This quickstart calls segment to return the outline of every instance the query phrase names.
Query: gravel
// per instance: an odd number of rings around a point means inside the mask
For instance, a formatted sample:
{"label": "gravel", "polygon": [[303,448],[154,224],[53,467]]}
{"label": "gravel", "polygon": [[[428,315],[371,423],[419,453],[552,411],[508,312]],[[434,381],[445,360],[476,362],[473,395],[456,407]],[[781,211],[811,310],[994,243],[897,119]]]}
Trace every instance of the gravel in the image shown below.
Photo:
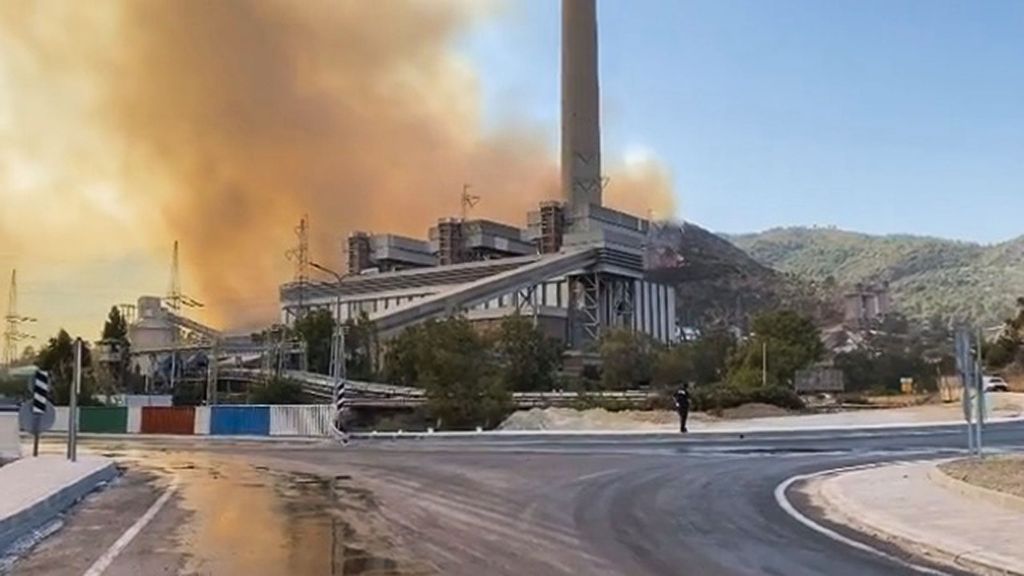
{"label": "gravel", "polygon": [[988,457],[981,461],[973,459],[962,459],[943,464],[939,467],[943,472],[956,479],[978,486],[1010,494],[1024,498],[1024,454]]}

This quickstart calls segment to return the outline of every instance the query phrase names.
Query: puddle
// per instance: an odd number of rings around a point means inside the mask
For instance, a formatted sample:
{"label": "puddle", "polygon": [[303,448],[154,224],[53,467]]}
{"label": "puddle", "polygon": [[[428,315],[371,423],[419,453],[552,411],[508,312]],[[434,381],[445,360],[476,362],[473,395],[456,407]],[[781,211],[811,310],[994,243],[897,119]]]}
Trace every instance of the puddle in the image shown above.
{"label": "puddle", "polygon": [[186,557],[183,574],[237,576],[274,576],[285,574],[300,576],[405,576],[430,574],[427,570],[410,568],[379,516],[371,494],[344,475],[323,477],[309,474],[281,472],[221,454],[199,452],[170,452],[127,449],[111,454],[123,463],[157,472],[166,478],[175,477],[180,483],[174,503],[186,513],[187,519],[176,531],[177,547]]}

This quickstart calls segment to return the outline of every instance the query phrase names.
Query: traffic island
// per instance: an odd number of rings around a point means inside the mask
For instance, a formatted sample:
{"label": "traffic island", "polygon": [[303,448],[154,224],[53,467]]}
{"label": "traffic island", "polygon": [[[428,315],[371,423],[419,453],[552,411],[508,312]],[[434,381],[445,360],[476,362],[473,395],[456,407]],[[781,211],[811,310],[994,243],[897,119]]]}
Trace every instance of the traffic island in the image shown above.
{"label": "traffic island", "polygon": [[111,480],[118,474],[112,459],[93,456],[80,456],[76,462],[71,462],[60,456],[45,455],[34,458],[24,458],[0,467],[0,553],[9,550],[16,542],[48,524],[78,501],[102,484]]}
{"label": "traffic island", "polygon": [[830,522],[844,525],[917,556],[981,574],[1024,575],[1024,549],[1021,545],[1020,534],[1024,533],[1024,508],[1008,507],[998,499],[988,499],[968,494],[950,482],[964,483],[949,477],[939,469],[940,463],[932,461],[893,464],[843,471],[817,478],[799,488]]}

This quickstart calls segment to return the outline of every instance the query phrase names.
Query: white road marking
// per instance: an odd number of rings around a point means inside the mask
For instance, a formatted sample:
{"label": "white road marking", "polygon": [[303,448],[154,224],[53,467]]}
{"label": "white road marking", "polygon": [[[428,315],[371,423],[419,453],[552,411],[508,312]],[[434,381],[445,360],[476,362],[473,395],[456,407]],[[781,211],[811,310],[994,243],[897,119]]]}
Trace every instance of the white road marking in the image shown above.
{"label": "white road marking", "polygon": [[935,576],[951,576],[950,574],[930,567],[915,564],[864,543],[845,536],[814,521],[797,510],[791,503],[786,495],[787,490],[795,483],[828,475],[866,469],[889,464],[896,462],[885,462],[859,465],[832,469],[814,473],[794,476],[785,480],[774,489],[774,496],[779,506],[790,516],[807,527],[833,540],[854,548],[882,558],[918,572]]}
{"label": "white road marking", "polygon": [[83,576],[101,576],[116,558],[148,524],[159,512],[173,494],[177,487],[176,481],[152,504],[142,516],[119,537],[88,569]]}

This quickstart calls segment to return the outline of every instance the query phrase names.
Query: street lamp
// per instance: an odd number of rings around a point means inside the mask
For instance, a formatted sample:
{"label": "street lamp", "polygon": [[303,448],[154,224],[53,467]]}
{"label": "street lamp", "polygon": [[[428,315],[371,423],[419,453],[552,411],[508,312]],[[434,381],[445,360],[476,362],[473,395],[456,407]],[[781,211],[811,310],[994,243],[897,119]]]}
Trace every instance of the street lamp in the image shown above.
{"label": "street lamp", "polygon": [[315,262],[310,261],[308,265],[332,276],[337,280],[334,318],[335,322],[332,338],[330,365],[330,374],[333,383],[332,390],[332,401],[335,411],[335,427],[339,432],[344,433],[344,429],[342,425],[342,412],[345,406],[345,381],[346,377],[345,354],[345,341],[344,326],[341,320],[341,310],[342,298],[341,291],[342,275],[330,269]]}

